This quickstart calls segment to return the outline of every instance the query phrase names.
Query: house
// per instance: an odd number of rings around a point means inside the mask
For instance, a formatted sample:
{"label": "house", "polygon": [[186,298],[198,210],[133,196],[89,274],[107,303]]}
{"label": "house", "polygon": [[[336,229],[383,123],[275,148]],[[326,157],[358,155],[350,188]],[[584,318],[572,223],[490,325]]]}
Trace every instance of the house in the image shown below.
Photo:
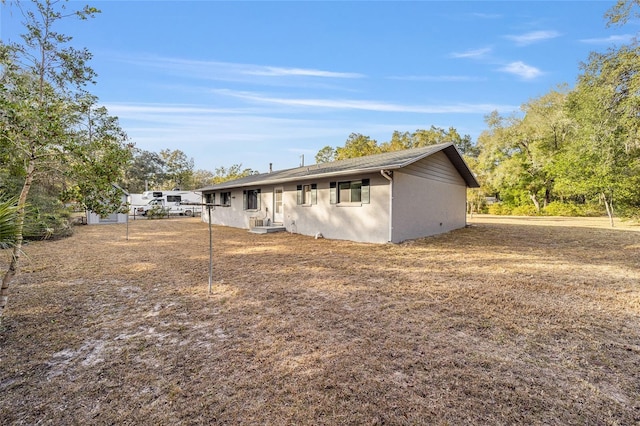
{"label": "house", "polygon": [[[211,209],[211,223],[220,225],[242,228],[252,228],[257,225],[278,225],[290,232],[313,236],[320,234],[326,238],[376,243],[397,242],[442,233],[466,226],[466,189],[480,186],[453,143],[435,145],[259,174],[198,189],[207,203],[217,205]],[[205,210],[202,221],[210,220]]]}
{"label": "house", "polygon": [[[87,220],[87,225],[102,224],[125,223],[128,221],[128,213],[115,212],[105,217],[102,217],[90,210],[86,210]],[[128,202],[128,198],[130,194],[125,190],[116,184],[112,184],[112,186],[115,190],[121,194],[121,200],[122,206],[126,206]]]}

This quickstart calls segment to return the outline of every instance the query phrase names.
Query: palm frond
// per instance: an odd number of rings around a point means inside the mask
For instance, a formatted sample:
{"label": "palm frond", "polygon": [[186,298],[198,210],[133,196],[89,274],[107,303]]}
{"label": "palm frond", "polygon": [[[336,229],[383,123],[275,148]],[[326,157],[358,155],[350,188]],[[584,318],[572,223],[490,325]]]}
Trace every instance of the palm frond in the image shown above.
{"label": "palm frond", "polygon": [[0,249],[12,247],[15,241],[16,228],[17,224],[16,223],[18,210],[17,201],[14,197],[4,200],[0,193]]}

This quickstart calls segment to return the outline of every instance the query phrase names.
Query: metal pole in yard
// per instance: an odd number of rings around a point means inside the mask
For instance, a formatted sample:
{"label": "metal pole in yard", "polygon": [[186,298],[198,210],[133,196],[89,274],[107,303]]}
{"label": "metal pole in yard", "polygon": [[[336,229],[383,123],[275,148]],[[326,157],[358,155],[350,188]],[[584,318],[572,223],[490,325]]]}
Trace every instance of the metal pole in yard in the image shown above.
{"label": "metal pole in yard", "polygon": [[212,232],[211,209],[211,205],[207,205],[208,214],[209,236],[209,284],[208,293],[211,294],[212,292],[212,285],[213,265],[213,260],[212,237]]}

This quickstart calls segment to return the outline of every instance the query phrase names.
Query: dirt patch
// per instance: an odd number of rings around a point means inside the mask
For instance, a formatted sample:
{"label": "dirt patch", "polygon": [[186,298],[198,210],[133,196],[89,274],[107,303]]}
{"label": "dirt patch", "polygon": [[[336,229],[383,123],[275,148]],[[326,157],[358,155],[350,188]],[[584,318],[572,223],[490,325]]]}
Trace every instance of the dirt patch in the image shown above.
{"label": "dirt patch", "polygon": [[426,424],[632,424],[640,422],[640,235],[631,224],[610,229],[604,221],[565,219],[520,219],[477,216],[466,229],[398,245],[374,245],[319,239],[286,233],[257,235],[233,228],[214,227],[214,276],[212,294],[208,294],[208,226],[195,218],[130,222],[128,241],[124,225],[82,226],[71,239],[27,244],[27,260],[12,292],[0,339],[0,418],[1,424]]}

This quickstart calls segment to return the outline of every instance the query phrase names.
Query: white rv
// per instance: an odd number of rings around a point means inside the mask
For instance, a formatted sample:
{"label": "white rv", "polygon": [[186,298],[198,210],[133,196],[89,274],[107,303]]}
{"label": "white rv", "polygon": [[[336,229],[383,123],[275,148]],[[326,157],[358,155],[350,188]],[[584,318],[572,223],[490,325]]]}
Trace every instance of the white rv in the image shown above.
{"label": "white rv", "polygon": [[165,214],[191,216],[202,213],[202,197],[200,192],[172,190],[168,191],[144,191],[139,198],[141,205],[132,205],[133,214],[146,216],[148,211],[154,209],[163,211]]}

